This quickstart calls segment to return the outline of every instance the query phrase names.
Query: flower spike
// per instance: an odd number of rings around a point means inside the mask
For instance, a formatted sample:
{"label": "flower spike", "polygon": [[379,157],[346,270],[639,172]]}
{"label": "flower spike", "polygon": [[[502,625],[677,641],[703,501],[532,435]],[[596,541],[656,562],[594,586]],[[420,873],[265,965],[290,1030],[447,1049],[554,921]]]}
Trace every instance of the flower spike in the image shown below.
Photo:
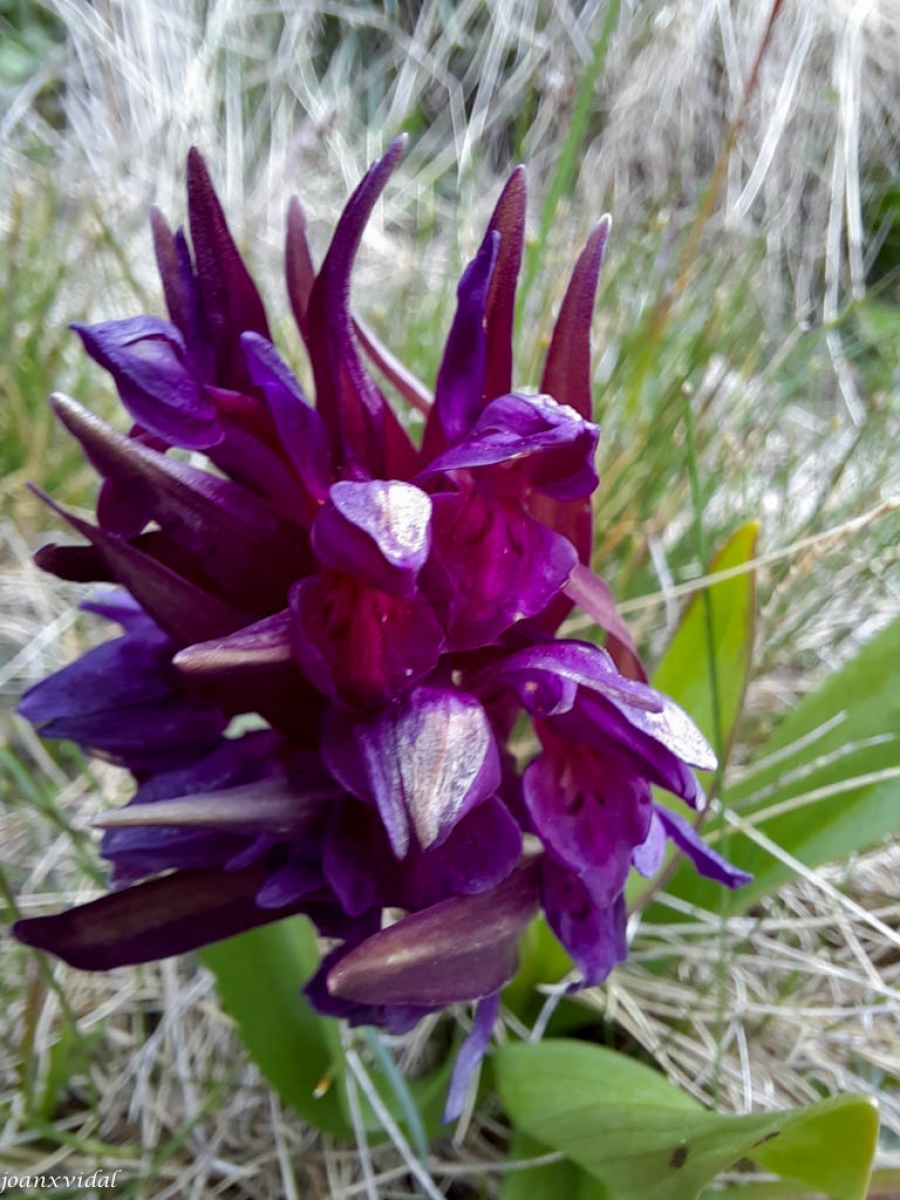
{"label": "flower spike", "polygon": [[[317,272],[299,200],[289,207],[286,246],[287,296],[313,368],[314,406],[273,341],[260,295],[235,245],[201,156],[192,150],[187,167],[191,245],[156,212],[151,225],[169,320],[143,316],[76,328],[88,353],[111,373],[133,424],[126,436],[66,396],[50,403],[101,479],[95,524],[42,497],[84,542],[43,546],[37,564],[65,579],[117,584],[86,606],[123,631],[25,693],[19,709],[46,737],[66,738],[132,773],[132,799],[97,819],[113,890],[89,904],[16,923],[14,936],[83,970],[103,970],[176,954],[300,912],[333,944],[303,990],[319,1013],[400,1033],[450,1003],[478,1005],[452,1077],[444,1118],[455,1120],[493,1033],[502,989],[516,973],[518,939],[540,910],[581,976],[573,987],[599,985],[627,954],[625,889],[630,870],[653,874],[672,843],[703,874],[731,889],[749,878],[703,843],[695,823],[654,800],[656,786],[701,811],[706,799],[694,772],[714,769],[716,757],[686,713],[647,683],[634,643],[606,584],[589,569],[599,428],[592,422],[590,343],[593,304],[609,226],[603,218],[578,259],[557,320],[538,393],[514,381],[511,337],[525,226],[525,174],[517,167],[500,195],[481,245],[459,284],[457,306],[432,394],[349,312],[350,276],[365,225],[404,148],[399,138],[363,177],[341,216]],[[368,372],[363,354],[426,420],[420,448]],[[606,647],[556,637],[559,623],[575,603],[606,632]]]}

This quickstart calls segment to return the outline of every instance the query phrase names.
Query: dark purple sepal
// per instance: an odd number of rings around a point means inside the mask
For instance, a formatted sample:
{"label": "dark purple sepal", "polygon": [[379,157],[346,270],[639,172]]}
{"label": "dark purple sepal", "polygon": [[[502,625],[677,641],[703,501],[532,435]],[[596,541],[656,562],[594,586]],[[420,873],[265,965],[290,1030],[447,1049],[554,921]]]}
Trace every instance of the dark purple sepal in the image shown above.
{"label": "dark purple sepal", "polygon": [[647,675],[627,624],[618,612],[611,590],[604,580],[596,575],[583,563],[579,563],[570,576],[564,589],[565,594],[589,616],[607,633],[606,647],[621,674],[647,683]]}
{"label": "dark purple sepal", "polygon": [[180,332],[186,344],[189,340],[193,323],[193,311],[192,297],[186,284],[183,259],[175,236],[161,211],[153,206],[150,211],[150,222],[155,256],[170,320]]}
{"label": "dark purple sepal", "polygon": [[181,871],[126,888],[56,915],[18,921],[12,928],[13,935],[28,946],[51,953],[78,969],[96,971],[151,961],[183,953],[287,916],[302,909],[303,901],[281,909],[261,909],[254,898],[272,869],[264,859],[248,869],[225,876],[219,868]]}
{"label": "dark purple sepal", "polygon": [[146,316],[107,322],[89,326],[75,323],[71,326],[79,335],[89,355],[112,374],[121,398],[130,415],[144,428],[171,444],[190,449],[206,449],[220,442],[224,431],[216,406],[206,398],[201,383],[188,363],[184,340],[176,327],[158,318]]}
{"label": "dark purple sepal", "polygon": [[442,1120],[445,1125],[458,1119],[463,1111],[471,1079],[482,1061],[490,1044],[494,1026],[499,1014],[500,997],[499,992],[481,1000],[476,1006],[471,1029],[458,1053],[448,1089]]}
{"label": "dark purple sepal", "polygon": [[633,851],[647,839],[652,815],[651,790],[646,780],[622,762],[606,758],[585,747],[552,741],[545,736],[545,750],[527,767],[523,777],[523,798],[535,828],[546,848],[556,860],[578,875],[600,907],[608,906],[623,889],[631,868]]}
{"label": "dark purple sepal", "polygon": [[348,914],[359,914],[373,907],[396,907],[415,912],[455,895],[476,894],[493,888],[513,870],[519,860],[522,843],[521,831],[500,800],[491,796],[464,816],[441,845],[424,852],[413,846],[400,862],[396,860],[377,811],[370,805],[346,797],[335,807],[323,844],[323,864],[328,881]]}
{"label": "dark purple sepal", "polygon": [[597,487],[598,479],[594,463],[600,430],[577,414],[573,409],[564,407],[547,395],[510,394],[494,399],[464,437],[433,461],[422,473],[422,478],[453,470],[503,468],[490,473],[492,487],[518,495],[531,488],[559,500],[566,501],[587,497]]}
{"label": "dark purple sepal", "polygon": [[188,554],[225,597],[243,611],[264,613],[284,606],[290,584],[312,566],[307,533],[258,496],[232,482],[177,461],[117,432],[70,398],[57,394],[51,398],[52,409],[71,434],[80,442],[92,464],[106,478],[113,481],[158,522],[162,531]]}
{"label": "dark purple sepal", "polygon": [[513,334],[516,286],[523,254],[527,193],[525,168],[520,165],[511,174],[501,193],[486,231],[485,241],[495,233],[500,234],[500,247],[492,277],[485,318],[487,345],[484,397],[487,402],[512,390]]}
{"label": "dark purple sepal", "polygon": [[592,415],[591,384],[591,329],[597,284],[611,222],[609,216],[604,216],[594,230],[577,261],[554,328],[541,382],[541,389],[563,404],[570,406],[589,421]]}
{"label": "dark purple sepal", "polygon": [[331,487],[327,500],[320,510],[312,530],[312,548],[321,565],[352,576],[361,583],[391,595],[410,596],[414,594],[418,575],[428,557],[431,546],[431,498],[414,485],[398,481],[340,481]]}
{"label": "dark purple sepal", "polygon": [[429,423],[438,421],[444,438],[437,437],[437,430],[427,430],[423,443],[426,457],[430,457],[449,442],[454,443],[466,435],[475,423],[483,406],[487,345],[485,318],[488,292],[500,244],[500,234],[489,232],[475,257],[464,272],[457,289],[457,311],[450,331],[437,377],[434,404]]}
{"label": "dark purple sepal", "polygon": [[585,884],[577,875],[546,856],[541,865],[541,901],[549,925],[582,974],[582,980],[577,986],[595,986],[603,982],[613,968],[627,958],[626,924],[627,915],[624,896],[620,895],[609,904],[598,905]]}
{"label": "dark purple sepal", "polygon": [[318,412],[310,406],[299,384],[272,344],[253,332],[242,334],[241,343],[252,383],[261,390],[276,427],[280,441],[299,478],[313,500],[319,502],[325,499],[333,477],[328,433]]}
{"label": "dark purple sepal", "polygon": [[223,637],[252,622],[253,617],[232,607],[181,575],[161,561],[126,541],[88,524],[65,510],[32,484],[33,491],[58,514],[87,539],[102,556],[112,577],[129,591],[152,619],[166,631],[180,647],[213,636]]}
{"label": "dark purple sepal", "polygon": [[700,874],[732,889],[737,889],[752,882],[753,876],[730,863],[704,843],[695,827],[682,815],[660,805],[654,809],[667,835],[673,842],[691,861]]}
{"label": "dark purple sepal", "polygon": [[350,272],[367,221],[405,146],[405,137],[396,138],[382,158],[370,167],[345,207],[311,291],[306,314],[309,348],[315,378],[317,406],[328,428],[336,461],[356,463],[378,477],[409,478],[415,469],[416,453],[404,429],[362,363],[349,308]]}
{"label": "dark purple sepal", "polygon": [[563,586],[578,558],[570,543],[528,516],[516,502],[492,499],[471,488],[460,494],[442,493],[433,497],[433,532],[434,552],[455,588],[448,642],[451,650],[468,650],[489,644],[518,620],[540,613]]}
{"label": "dark purple sepal", "polygon": [[516,973],[518,939],[538,910],[538,864],[531,862],[519,868],[493,890],[474,896],[455,897],[402,919],[349,951],[328,973],[327,984],[330,995],[364,1004],[416,1005],[428,1008],[484,998],[500,991]]}
{"label": "dark purple sepal", "polygon": [[215,382],[222,386],[244,393],[250,388],[250,381],[239,342],[241,333],[253,331],[270,341],[270,334],[261,298],[234,242],[202,156],[193,146],[188,154],[187,181],[189,223],[196,267],[196,275],[205,327],[215,358]]}
{"label": "dark purple sepal", "polygon": [[361,584],[341,573],[326,571],[296,584],[290,594],[293,645],[296,658],[309,681],[325,695],[362,708],[378,707],[399,697],[435,667],[446,637],[423,596],[394,596]]}
{"label": "dark purple sepal", "polygon": [[114,582],[114,576],[103,557],[93,545],[61,544],[49,541],[34,553],[34,563],[41,570],[52,574],[67,581],[82,583],[101,582]]}
{"label": "dark purple sepal", "polygon": [[407,1033],[427,1014],[434,1011],[433,1007],[405,1005],[370,1005],[340,998],[329,991],[327,981],[329,973],[348,952],[347,946],[339,946],[324,957],[319,968],[303,989],[312,1006],[323,1015],[345,1020],[352,1026],[370,1025],[385,1029],[395,1035]]}
{"label": "dark purple sepal", "polygon": [[378,809],[395,857],[402,859],[416,843],[423,851],[442,844],[462,817],[494,793],[500,782],[500,764],[495,738],[483,707],[475,697],[450,687],[418,686],[392,706],[370,714],[334,707],[326,718],[323,734],[323,759],[334,777],[353,795]]}

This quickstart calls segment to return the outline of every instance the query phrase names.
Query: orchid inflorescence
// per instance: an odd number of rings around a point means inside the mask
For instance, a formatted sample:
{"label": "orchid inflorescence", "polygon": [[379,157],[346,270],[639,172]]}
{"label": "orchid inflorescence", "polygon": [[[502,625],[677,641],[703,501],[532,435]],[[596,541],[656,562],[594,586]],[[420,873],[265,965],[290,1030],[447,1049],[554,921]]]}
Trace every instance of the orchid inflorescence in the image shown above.
{"label": "orchid inflorescence", "polygon": [[[235,246],[201,156],[191,150],[187,170],[190,241],[154,212],[152,232],[170,320],[147,316],[76,327],[89,354],[111,373],[134,425],[123,435],[71,399],[56,395],[50,403],[102,479],[94,525],[48,502],[84,540],[42,547],[37,563],[63,579],[116,583],[84,605],[124,630],[27,692],[19,709],[47,737],[67,738],[132,772],[137,790],[126,807],[103,813],[102,854],[112,863],[110,894],[64,913],[17,922],[15,936],[82,969],[101,970],[181,953],[291,914],[304,913],[332,945],[305,991],[319,1012],[400,1032],[449,1003],[479,1002],[451,1084],[446,1116],[460,1113],[469,1076],[489,1043],[501,992],[516,970],[518,939],[539,909],[573,960],[582,986],[599,984],[626,954],[624,889],[630,870],[655,874],[670,838],[708,876],[734,888],[747,879],[703,844],[690,820],[653,800],[654,785],[699,809],[704,799],[692,768],[711,770],[716,757],[684,711],[650,686],[606,585],[589,570],[598,428],[592,421],[589,327],[609,221],[599,222],[577,262],[551,339],[538,395],[512,389],[513,310],[525,227],[525,173],[517,168],[499,198],[479,250],[465,271],[433,398],[349,313],[350,272],[364,226],[403,149],[399,138],[364,177],[344,210],[318,272],[297,200],[289,209],[286,260],[289,299],[313,369],[315,408],[273,345],[262,300]],[[363,362],[364,353],[400,394],[425,412],[420,449]],[[606,631],[606,647],[554,636],[576,602]],[[540,748],[524,769],[509,747],[529,719]],[[196,452],[189,466],[172,448]]]}

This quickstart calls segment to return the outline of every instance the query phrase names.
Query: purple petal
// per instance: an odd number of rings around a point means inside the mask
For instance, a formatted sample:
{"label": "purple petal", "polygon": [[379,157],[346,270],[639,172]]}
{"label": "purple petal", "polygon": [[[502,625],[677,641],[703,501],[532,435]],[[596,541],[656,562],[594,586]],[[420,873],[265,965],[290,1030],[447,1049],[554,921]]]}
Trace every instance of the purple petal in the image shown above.
{"label": "purple petal", "polygon": [[296,584],[291,593],[292,628],[295,656],[307,677],[322,693],[360,707],[372,707],[396,699],[433,670],[444,644],[444,634],[426,601],[420,596],[394,596],[360,584],[348,576],[328,571]]}
{"label": "purple petal", "polygon": [[636,731],[682,762],[703,770],[715,769],[715,756],[702,734],[685,712],[668,697],[640,681],[629,679],[619,673],[608,653],[588,643],[561,641],[531,647],[514,653],[475,677],[473,684],[478,691],[497,684],[516,685],[521,677],[530,673],[536,678],[545,671],[571,681],[593,695],[584,696],[584,716],[596,721],[598,727],[607,724],[611,737],[621,736],[622,718]]}
{"label": "purple petal", "polygon": [[268,341],[253,333],[244,333],[240,339],[252,383],[262,390],[278,431],[279,438],[303,484],[314,499],[320,501],[325,500],[332,477],[331,454],[327,431],[321,417],[309,404],[293,374]]}
{"label": "purple petal", "polygon": [[541,382],[541,389],[563,404],[569,405],[588,420],[592,414],[591,389],[590,335],[597,283],[610,227],[610,219],[607,215],[600,222],[591,235],[575,266],[554,330]]}
{"label": "purple petal", "polygon": [[449,1086],[442,1120],[445,1125],[457,1120],[462,1113],[472,1076],[481,1063],[490,1043],[495,1023],[499,1014],[500,994],[496,993],[481,1000],[476,1007],[472,1027],[457,1056]]}
{"label": "purple petal", "polygon": [[411,596],[415,590],[416,579],[430,552],[432,501],[427,494],[408,482],[374,480],[369,482],[342,481],[333,485],[327,501],[320,510],[312,531],[313,550],[322,565],[352,576],[360,582],[389,594]]}
{"label": "purple petal", "polygon": [[207,449],[222,440],[223,428],[217,409],[206,397],[201,383],[187,363],[185,344],[176,326],[153,317],[138,317],[88,326],[73,323],[89,355],[112,374],[123,403],[135,421],[170,444],[190,449]]}
{"label": "purple petal", "polygon": [[160,209],[150,208],[150,222],[157,265],[163,287],[167,310],[171,321],[187,342],[192,325],[192,304],[185,285],[182,257],[175,237]]}
{"label": "purple petal", "polygon": [[425,852],[413,847],[399,863],[393,854],[378,813],[372,806],[346,798],[336,806],[324,843],[323,860],[326,877],[345,910],[352,916],[373,907],[397,907],[416,912],[454,895],[475,894],[492,889],[514,869],[520,857],[522,840],[520,830],[500,800],[491,796],[459,820],[444,843]]}
{"label": "purple petal", "polygon": [[633,852],[648,836],[652,810],[650,787],[645,779],[619,762],[601,756],[584,747],[553,741],[527,768],[523,777],[523,797],[537,833],[553,857],[580,877],[599,906],[607,906],[622,892],[631,867]]}
{"label": "purple petal", "polygon": [[485,401],[510,392],[512,385],[513,336],[516,285],[522,257],[525,231],[526,193],[525,169],[521,165],[512,172],[495,207],[485,237],[485,241],[496,231],[500,236],[500,248],[493,274],[486,313],[487,350],[487,364],[484,387]]}
{"label": "purple petal", "polygon": [[287,916],[301,907],[303,903],[278,910],[261,909],[254,899],[270,870],[264,861],[246,870],[228,875],[226,888],[220,869],[182,871],[133,886],[56,915],[19,921],[12,928],[13,935],[22,943],[53,954],[74,967],[84,970],[108,970],[120,966],[146,962],[179,954]]}
{"label": "purple petal", "polygon": [[575,704],[570,712],[548,718],[547,724],[557,736],[565,740],[593,746],[604,754],[618,757],[638,768],[649,781],[672,792],[697,808],[703,808],[704,797],[693,771],[678,756],[640,728],[637,707],[626,716],[605,697],[580,688]]}
{"label": "purple petal", "polygon": [[627,918],[624,896],[620,895],[609,905],[598,905],[581,879],[546,856],[542,862],[542,903],[550,927],[584,976],[580,986],[595,986],[603,982],[615,965],[624,961],[627,956],[626,928]]}
{"label": "purple petal", "polygon": [[270,334],[261,298],[234,242],[202,157],[195,147],[190,149],[187,170],[188,210],[200,297],[208,334],[215,355],[216,383],[244,393],[250,388],[250,381],[239,341],[241,333],[253,331],[270,341]]}
{"label": "purple petal", "polygon": [[649,830],[646,840],[639,846],[635,848],[632,858],[634,868],[645,877],[652,877],[661,867],[665,858],[666,840],[666,834],[665,829],[654,807]]}
{"label": "purple petal", "polygon": [[571,544],[528,516],[518,504],[489,498],[473,489],[461,494],[439,494],[433,498],[433,550],[456,589],[449,646],[455,650],[473,649],[489,644],[516,621],[540,613],[561,589],[578,559]]}
{"label": "purple petal", "polygon": [[[466,435],[475,422],[483,406],[487,345],[485,316],[488,292],[499,248],[500,234],[489,231],[476,256],[466,269],[457,288],[457,309],[437,377],[434,409],[431,418],[439,420],[445,439],[452,443]],[[429,449],[430,439],[426,436],[425,448]]]}
{"label": "purple petal", "polygon": [[[594,461],[600,432],[598,427],[584,420],[572,409],[561,406],[552,397],[511,394],[493,400],[463,439],[433,461],[423,473],[422,477],[455,470],[485,468],[502,464],[505,469],[507,486],[519,493],[530,487],[559,500],[572,500],[589,496],[598,484]],[[505,478],[494,472],[490,478],[498,483]]]}
{"label": "purple petal", "polygon": [[536,864],[521,867],[491,891],[475,896],[455,897],[407,917],[371,937],[345,955],[327,974],[328,991],[334,996],[364,1004],[403,1004],[430,1007],[487,997],[500,991],[513,976],[517,966],[517,942],[537,910]]}
{"label": "purple petal", "polygon": [[689,857],[700,874],[734,890],[752,882],[753,876],[730,863],[703,842],[694,826],[680,814],[662,806],[656,806],[655,811],[667,834],[679,849]]}
{"label": "purple petal", "polygon": [[334,709],[328,718],[324,731],[323,756],[330,771],[354,796],[377,807],[396,857],[403,858],[411,848],[413,831],[422,850],[444,842],[460,818],[494,793],[500,781],[500,765],[495,739],[483,707],[473,696],[452,689],[419,686],[392,707],[370,715]]}

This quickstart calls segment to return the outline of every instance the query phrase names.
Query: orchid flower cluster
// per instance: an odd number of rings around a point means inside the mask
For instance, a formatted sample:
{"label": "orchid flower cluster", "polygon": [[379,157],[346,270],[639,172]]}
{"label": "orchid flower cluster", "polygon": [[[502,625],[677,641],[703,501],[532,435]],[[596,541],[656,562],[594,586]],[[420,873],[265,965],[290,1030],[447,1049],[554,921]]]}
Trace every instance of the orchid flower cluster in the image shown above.
{"label": "orchid flower cluster", "polygon": [[[15,936],[82,969],[103,970],[178,954],[289,915],[304,913],[331,946],[305,991],[319,1012],[400,1032],[452,1002],[478,1001],[471,1033],[458,1058],[446,1115],[459,1114],[470,1075],[489,1043],[502,989],[516,972],[518,938],[541,909],[587,985],[599,984],[626,955],[625,883],[630,871],[656,873],[670,838],[704,873],[733,888],[747,879],[702,843],[691,821],[653,800],[654,785],[699,809],[704,799],[693,770],[714,768],[714,754],[685,712],[650,686],[606,585],[589,570],[598,427],[591,421],[590,326],[609,220],[598,224],[577,262],[551,338],[538,394],[512,389],[513,312],[525,227],[525,180],[521,167],[507,181],[477,253],[464,273],[433,396],[350,314],[350,272],[365,224],[403,149],[399,139],[365,175],[342,213],[322,265],[316,271],[299,202],[289,209],[286,254],[288,298],[313,369],[315,407],[274,347],[263,302],[235,246],[203,160],[192,150],[187,172],[190,241],[155,212],[151,223],[169,320],[144,316],[76,328],[89,355],[110,372],[133,424],[126,436],[66,396],[50,403],[102,479],[94,524],[44,499],[82,539],[43,546],[37,563],[63,579],[114,583],[84,605],[123,631],[27,692],[19,709],[47,737],[64,738],[131,771],[137,788],[127,806],[103,814],[102,854],[112,865],[110,894],[69,911],[18,922]],[[425,416],[419,447],[369,371],[364,358]],[[606,648],[555,635],[576,602],[606,630]],[[510,747],[524,742],[522,720],[530,721],[538,750],[524,768]]]}

